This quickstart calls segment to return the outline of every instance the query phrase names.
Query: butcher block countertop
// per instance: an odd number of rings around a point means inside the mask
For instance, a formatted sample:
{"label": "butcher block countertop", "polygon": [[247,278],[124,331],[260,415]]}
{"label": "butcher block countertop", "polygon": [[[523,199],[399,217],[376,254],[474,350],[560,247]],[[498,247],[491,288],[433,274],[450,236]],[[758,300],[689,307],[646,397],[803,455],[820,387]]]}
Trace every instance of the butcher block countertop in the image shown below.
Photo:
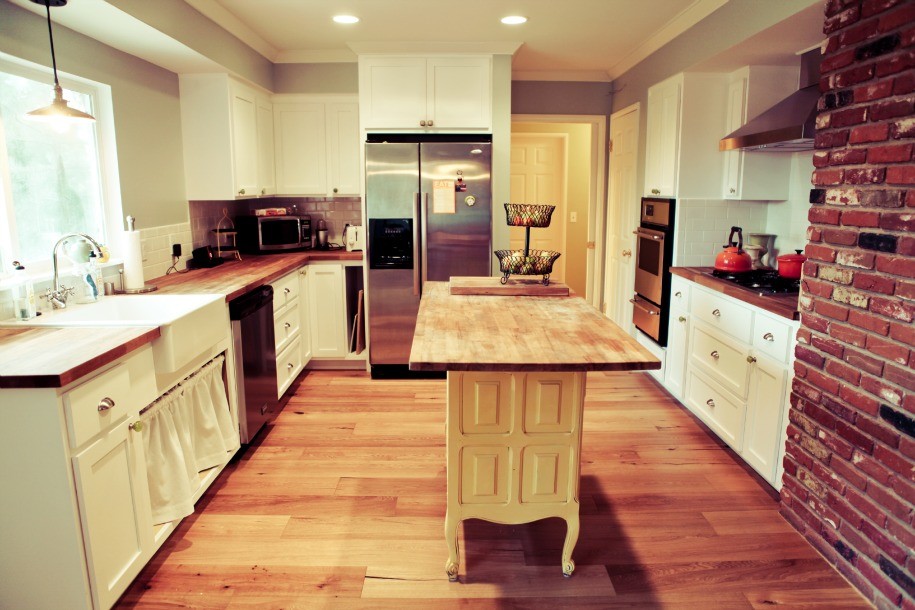
{"label": "butcher block countertop", "polygon": [[410,359],[410,370],[423,371],[614,371],[660,369],[660,361],[621,329],[579,296],[555,297],[450,295],[448,282],[429,282],[424,285]]}
{"label": "butcher block countertop", "polygon": [[671,267],[671,273],[752,305],[790,320],[799,320],[798,301],[798,295],[761,295],[751,289],[742,287],[729,281],[718,278],[711,275],[713,268],[709,267]]}
{"label": "butcher block countertop", "polygon": [[186,273],[174,273],[150,280],[145,283],[158,287],[159,294],[222,294],[229,301],[272,281],[308,263],[331,261],[363,261],[363,252],[348,252],[344,250],[330,251],[313,251],[282,254],[254,255],[242,254],[243,261],[229,260],[223,264],[212,268],[191,270]]}
{"label": "butcher block countertop", "polygon": [[18,327],[14,328],[0,328],[0,388],[53,388],[62,387],[143,346],[160,336],[160,329],[155,327]]}

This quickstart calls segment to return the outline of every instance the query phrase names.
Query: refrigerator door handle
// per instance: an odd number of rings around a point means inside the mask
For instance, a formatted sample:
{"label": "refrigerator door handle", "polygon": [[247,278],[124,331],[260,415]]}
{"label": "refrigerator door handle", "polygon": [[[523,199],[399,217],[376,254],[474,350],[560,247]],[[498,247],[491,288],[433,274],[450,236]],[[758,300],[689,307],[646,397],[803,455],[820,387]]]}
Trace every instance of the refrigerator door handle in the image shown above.
{"label": "refrigerator door handle", "polygon": [[421,296],[421,285],[420,266],[422,262],[420,255],[420,230],[419,226],[420,218],[420,192],[413,193],[413,224],[412,222],[413,238],[413,296]]}
{"label": "refrigerator door handle", "polygon": [[427,225],[426,220],[428,212],[428,193],[422,192],[422,199],[421,232],[422,273],[422,281],[424,285],[428,280],[428,267],[426,263],[428,254],[427,249]]}

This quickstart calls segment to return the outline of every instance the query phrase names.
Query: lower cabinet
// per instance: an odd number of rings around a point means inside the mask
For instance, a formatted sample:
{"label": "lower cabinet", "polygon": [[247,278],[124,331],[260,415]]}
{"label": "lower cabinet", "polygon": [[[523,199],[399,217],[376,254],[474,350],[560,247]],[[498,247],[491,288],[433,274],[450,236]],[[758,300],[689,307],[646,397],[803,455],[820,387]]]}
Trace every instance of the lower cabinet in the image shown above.
{"label": "lower cabinet", "polygon": [[302,306],[300,273],[303,269],[292,272],[271,282],[274,289],[274,328],[276,359],[276,373],[277,399],[283,395],[304,367],[301,351],[301,327],[309,322],[303,319],[300,312]]}
{"label": "lower cabinet", "polygon": [[747,402],[745,433],[742,455],[751,466],[765,476],[774,475],[780,462],[779,457],[780,449],[784,442],[785,431],[781,429],[783,418],[783,410],[787,408],[786,383],[788,372],[784,364],[761,355],[755,355],[754,370],[751,380]]}
{"label": "lower cabinet", "polygon": [[344,285],[344,268],[342,264],[313,264],[308,266],[308,306],[311,335],[312,358],[344,358],[348,354],[346,309]]}
{"label": "lower cabinet", "polygon": [[678,276],[673,276],[671,288],[671,305],[666,354],[665,380],[664,384],[670,393],[680,400],[684,400],[684,391],[686,380],[686,373],[688,352],[689,322],[690,315],[688,311],[690,290],[689,282]]}

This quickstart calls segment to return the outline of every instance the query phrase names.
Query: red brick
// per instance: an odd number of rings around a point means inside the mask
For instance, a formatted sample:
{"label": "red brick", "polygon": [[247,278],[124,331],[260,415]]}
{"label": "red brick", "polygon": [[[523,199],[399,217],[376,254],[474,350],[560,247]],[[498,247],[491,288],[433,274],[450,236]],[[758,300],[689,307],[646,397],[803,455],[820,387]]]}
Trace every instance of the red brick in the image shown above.
{"label": "red brick", "polygon": [[[899,184],[908,185],[915,184],[915,165],[902,165],[900,166],[890,166],[885,169],[885,180],[887,184]],[[850,172],[854,170],[846,170]]]}
{"label": "red brick", "polygon": [[[859,106],[835,111],[826,115],[820,114],[817,119],[828,118],[828,127],[836,128],[847,127],[854,125],[858,125],[865,122],[871,109],[879,104],[876,103],[869,107]],[[892,118],[898,116],[903,116],[909,113],[900,112],[894,109],[888,109],[887,112],[899,112],[893,115],[881,118]],[[875,122],[878,119],[870,119]],[[881,105],[886,102],[880,102]]]}
{"label": "red brick", "polygon": [[802,280],[803,289],[806,294],[808,294],[823,298],[828,299],[832,296],[833,289],[833,285],[827,282],[822,282],[814,280],[808,277],[804,277]]}
{"label": "red brick", "polygon": [[893,81],[887,80],[877,82],[858,87],[854,91],[854,102],[859,103],[881,99],[890,96],[893,92],[894,85]]}
{"label": "red brick", "polygon": [[910,504],[915,506],[915,486],[910,483],[903,478],[897,477],[892,477],[889,486],[896,494]]}
{"label": "red brick", "polygon": [[[915,53],[911,52],[905,52],[881,58],[877,61],[876,68],[876,75],[881,78],[912,69],[915,65]],[[894,116],[902,116],[901,114]]]}
{"label": "red brick", "polygon": [[[834,429],[838,421],[836,416],[815,403],[811,402],[804,405],[804,414],[808,416],[810,420],[818,424],[821,428],[830,430]],[[819,437],[817,432],[817,439]]]}
{"label": "red brick", "polygon": [[815,168],[825,167],[829,165],[829,160],[830,156],[827,151],[816,151],[813,156],[813,164]]}
{"label": "red brick", "polygon": [[875,211],[855,210],[846,210],[841,213],[841,224],[846,226],[865,227],[876,227],[879,225],[880,213]]}
{"label": "red brick", "polygon": [[841,212],[836,208],[820,206],[811,206],[808,212],[808,220],[812,223],[828,224],[833,225],[838,225]]}
{"label": "red brick", "polygon": [[851,68],[833,74],[828,79],[832,88],[846,88],[870,80],[875,75],[875,64],[854,64]]}
{"label": "red brick", "polygon": [[850,267],[855,267],[861,269],[873,269],[876,259],[876,254],[868,252],[864,252],[859,250],[843,250],[836,253],[835,260],[838,264]]}
{"label": "red brick", "polygon": [[889,135],[889,123],[881,123],[879,124],[873,124],[858,126],[852,129],[848,137],[848,143],[853,144],[886,141]]}
{"label": "red brick", "polygon": [[817,368],[822,368],[825,361],[825,357],[816,351],[800,345],[798,345],[795,350],[795,355],[797,359],[807,363]]}
{"label": "red brick", "polygon": [[899,432],[892,428],[884,425],[878,421],[864,416],[859,416],[855,422],[857,427],[864,433],[894,449],[899,447],[901,437]]}
{"label": "red brick", "polygon": [[851,366],[862,371],[879,377],[883,372],[884,365],[882,360],[873,357],[861,352],[849,349],[844,352],[843,360]]}
{"label": "red brick", "polygon": [[848,27],[859,20],[861,11],[859,6],[854,6],[825,19],[823,27],[823,32],[828,35],[836,31],[844,29]]}
{"label": "red brick", "polygon": [[879,529],[867,521],[863,521],[861,530],[863,534],[882,550],[886,556],[902,566],[905,563],[907,556],[906,550],[902,548],[885,535],[882,529],[885,523],[885,516],[884,523],[881,523]]}
{"label": "red brick", "polygon": [[[865,0],[862,5],[862,10],[861,14],[866,17],[869,17],[886,11],[904,0]],[[843,2],[840,7],[845,5]]]}
{"label": "red brick", "polygon": [[915,480],[915,462],[904,457],[892,450],[885,448],[880,445],[876,445],[874,451],[873,458],[900,475],[910,482]]}
{"label": "red brick", "polygon": [[876,417],[879,412],[880,403],[872,397],[846,385],[841,387],[838,394],[840,398],[850,405],[864,413],[871,416]]}
{"label": "red brick", "polygon": [[848,322],[853,325],[878,334],[884,336],[888,335],[889,331],[889,322],[870,313],[853,310],[848,313]]}
{"label": "red brick", "polygon": [[908,548],[915,548],[915,528],[913,528],[907,523],[901,523],[893,519],[889,519],[887,526],[887,531]]}
{"label": "red brick", "polygon": [[816,300],[815,309],[816,313],[827,317],[842,321],[846,321],[849,320],[849,308],[829,301]]}
{"label": "red brick", "polygon": [[915,282],[909,282],[901,281],[896,284],[895,293],[898,297],[909,300],[915,300]]}
{"label": "red brick", "polygon": [[893,298],[886,298],[877,296],[873,296],[870,300],[869,308],[872,312],[899,320],[905,322],[912,322],[915,315],[915,305]]}
{"label": "red brick", "polygon": [[[888,212],[881,215],[880,222],[880,227],[889,231],[911,232],[915,232],[915,214],[911,213],[894,213]],[[910,166],[913,178],[915,178],[915,165]],[[915,266],[915,262],[910,262],[909,265]]]}
{"label": "red brick", "polygon": [[852,485],[860,490],[864,490],[868,484],[868,479],[857,470],[847,461],[839,459],[833,459],[828,466],[829,470],[846,482]]}
{"label": "red brick", "polygon": [[[910,506],[893,493],[880,485],[874,484],[868,487],[867,494],[871,499],[881,506],[888,510],[889,514],[901,520],[907,520],[911,517],[912,507]],[[900,561],[897,557],[893,559]],[[886,522],[885,526],[890,524]]]}
{"label": "red brick", "polygon": [[910,278],[915,278],[915,262],[912,258],[882,254],[879,256],[875,256],[877,271],[884,272],[892,275]]}
{"label": "red brick", "polygon": [[[856,530],[860,529],[860,525],[863,521],[863,518],[846,499],[845,496],[839,496],[835,494],[830,494],[827,498],[827,503],[831,509],[841,516],[846,525]],[[866,546],[870,543],[869,541],[862,546]],[[848,487],[846,493],[851,490]]]}
{"label": "red brick", "polygon": [[802,322],[802,326],[820,332],[827,332],[829,328],[829,321],[810,313],[804,313],[801,318]]}
{"label": "red brick", "polygon": [[844,170],[844,182],[848,184],[878,184],[884,182],[888,172],[888,168],[857,168]]}
{"label": "red brick", "polygon": [[[909,71],[899,75],[894,79],[893,84],[892,94],[897,95],[901,95],[915,91],[915,72]],[[915,35],[915,27],[911,30]],[[874,92],[875,95],[878,92]]]}
{"label": "red brick", "polygon": [[893,322],[889,323],[888,333],[889,337],[895,340],[906,344],[915,347],[915,325]]}
{"label": "red brick", "polygon": [[[915,137],[915,118],[907,117],[895,121],[891,123],[885,123],[881,125],[888,125],[887,134],[894,139],[910,138]],[[864,129],[866,126],[854,128],[857,129]]]}
{"label": "red brick", "polygon": [[812,336],[812,346],[819,350],[827,353],[837,358],[842,358],[844,354],[844,348],[842,343],[829,339],[817,336]]}
{"label": "red brick", "polygon": [[903,368],[890,364],[886,364],[884,372],[884,379],[889,382],[899,385],[911,391],[915,391],[915,376],[911,369]]}
{"label": "red brick", "polygon": [[861,376],[861,372],[853,367],[840,362],[836,360],[828,360],[823,369],[828,373],[858,386]]}
{"label": "red brick", "polygon": [[860,272],[855,275],[853,286],[858,289],[890,295],[894,294],[895,286],[895,281],[891,278],[883,275],[879,275],[868,273]]}
{"label": "red brick", "polygon": [[846,459],[850,459],[854,451],[854,447],[848,442],[831,432],[821,429],[818,434],[818,440],[834,454]]}
{"label": "red brick", "polygon": [[861,561],[856,563],[857,570],[878,590],[887,598],[894,607],[898,607],[902,598],[902,594],[896,587],[879,568],[866,561]]}
{"label": "red brick", "polygon": [[808,226],[807,231],[807,235],[808,241],[815,242],[819,242],[821,237],[820,230],[815,226]]}
{"label": "red brick", "polygon": [[822,237],[824,242],[837,245],[852,246],[857,244],[858,232],[854,230],[832,229],[824,229],[822,232]]}
{"label": "red brick", "polygon": [[835,262],[836,256],[836,250],[830,247],[813,244],[807,244],[805,251],[805,255],[810,258],[820,261],[829,262]]}
{"label": "red brick", "polygon": [[[852,48],[822,59],[820,66],[820,71],[822,75],[851,65],[855,60],[855,49]],[[876,32],[876,23],[872,22],[871,28]]]}
{"label": "red brick", "polygon": [[840,384],[836,379],[827,376],[814,369],[807,369],[807,380],[815,386],[826,392],[828,392],[834,395],[838,395]]}
{"label": "red brick", "polygon": [[818,186],[835,185],[842,184],[844,179],[844,171],[840,169],[818,169],[813,172],[813,184]]}
{"label": "red brick", "polygon": [[915,5],[909,2],[907,2],[897,9],[881,16],[879,22],[878,31],[883,32],[889,32],[898,28],[912,23],[915,19]]}
{"label": "red brick", "polygon": [[904,365],[908,362],[910,349],[898,343],[887,340],[875,335],[868,335],[866,343],[867,349],[872,353],[885,359]]}
{"label": "red brick", "polygon": [[[892,118],[908,116],[912,114],[915,109],[915,99],[895,99],[876,102],[870,105],[867,114],[872,122],[876,122]],[[848,121],[852,121],[856,118],[853,116],[844,117],[840,120]],[[831,121],[835,121],[834,115]]]}
{"label": "red brick", "polygon": [[910,236],[904,235],[899,237],[897,243],[896,254],[903,256],[911,257],[915,258],[915,236]]}
{"label": "red brick", "polygon": [[861,164],[866,163],[868,151],[866,148],[844,148],[840,149],[834,149],[829,155],[829,165],[844,165]]}
{"label": "red brick", "polygon": [[867,334],[853,327],[835,324],[832,324],[829,328],[829,335],[848,344],[860,347],[864,347],[868,336]]}
{"label": "red brick", "polygon": [[[849,130],[840,130],[825,133],[821,132],[816,133],[814,137],[814,145],[816,149],[825,149],[834,148],[846,145],[849,141]],[[865,129],[871,126],[862,126],[855,129]],[[890,133],[888,126],[885,130],[886,134]],[[885,140],[887,135],[885,135],[878,140]],[[861,140],[864,141],[873,141],[871,140]]]}
{"label": "red brick", "polygon": [[903,207],[903,191],[895,189],[891,190],[875,189],[870,189],[863,193],[860,199],[861,205],[870,207],[891,208],[896,208]]}
{"label": "red brick", "polygon": [[880,379],[867,375],[862,375],[861,382],[861,388],[877,397],[883,402],[895,406],[900,406],[902,399],[902,393],[899,388],[887,383]]}
{"label": "red brick", "polygon": [[891,145],[871,147],[867,153],[867,162],[872,164],[885,163],[896,163],[908,161],[912,159],[913,144],[903,144],[901,145]]}
{"label": "red brick", "polygon": [[856,452],[851,461],[860,471],[868,475],[868,477],[885,485],[889,484],[893,477],[893,473],[884,465],[863,453]]}

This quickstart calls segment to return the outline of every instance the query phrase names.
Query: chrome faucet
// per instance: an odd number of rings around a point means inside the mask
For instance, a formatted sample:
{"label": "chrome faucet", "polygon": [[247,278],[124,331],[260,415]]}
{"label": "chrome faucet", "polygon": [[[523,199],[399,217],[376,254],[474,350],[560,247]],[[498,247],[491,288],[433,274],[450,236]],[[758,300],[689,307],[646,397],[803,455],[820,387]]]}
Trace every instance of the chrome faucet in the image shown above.
{"label": "chrome faucet", "polygon": [[49,288],[44,296],[51,304],[53,309],[62,309],[66,307],[68,296],[74,293],[74,289],[71,287],[62,286],[59,281],[58,264],[58,251],[60,246],[70,238],[77,237],[84,239],[92,245],[96,254],[99,258],[103,258],[102,246],[94,239],[88,235],[83,233],[73,233],[65,235],[58,240],[54,246],[52,252],[53,274],[53,288]]}

